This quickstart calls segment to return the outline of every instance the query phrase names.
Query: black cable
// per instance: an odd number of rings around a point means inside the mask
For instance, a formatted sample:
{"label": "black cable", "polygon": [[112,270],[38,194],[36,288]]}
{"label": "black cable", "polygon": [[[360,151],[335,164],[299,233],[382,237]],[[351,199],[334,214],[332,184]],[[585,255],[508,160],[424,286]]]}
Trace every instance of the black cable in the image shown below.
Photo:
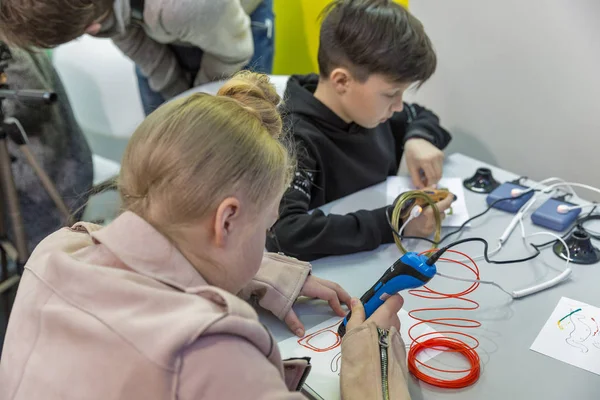
{"label": "black cable", "polygon": [[432,244],[436,246],[442,243],[450,237],[458,233],[464,229],[469,223],[478,218],[479,218],[487,213],[497,204],[504,201],[515,200],[520,198],[524,196],[533,191],[540,191],[538,190],[526,190],[517,196],[513,197],[509,197],[498,199],[493,202],[488,206],[486,210],[466,220],[460,227],[453,231],[448,233],[439,240],[439,242],[432,241],[432,240],[424,237],[414,236],[402,236],[394,229],[389,212],[395,206],[391,206],[386,209],[386,216],[388,224],[394,234],[401,239],[418,239],[427,241]]}
{"label": "black cable", "polygon": [[454,231],[450,232],[441,238],[439,243],[442,243],[451,236],[452,236],[460,232],[467,224],[480,217],[484,215],[492,209],[497,204],[501,202],[518,199],[523,197],[533,191],[539,191],[537,190],[527,190],[516,196],[514,196],[498,199],[491,203],[486,210],[475,216],[470,218],[464,222],[461,226]]}
{"label": "black cable", "polygon": [[483,243],[484,247],[484,256],[485,261],[491,264],[510,264],[524,262],[529,261],[537,257],[541,254],[540,250],[534,245],[530,244],[534,249],[536,253],[527,257],[519,259],[505,260],[493,260],[489,259],[488,253],[489,247],[489,243],[485,239],[478,237],[474,237],[472,238],[467,238],[456,241],[449,244],[440,249],[435,253],[431,256],[427,262],[428,265],[432,265],[449,249],[458,245],[469,242],[479,242]]}
{"label": "black cable", "polygon": [[[528,243],[535,249],[535,254],[529,256],[521,259],[505,260],[498,261],[489,259],[488,254],[489,244],[485,239],[478,237],[468,238],[459,240],[449,244],[440,249],[429,258],[427,262],[428,265],[432,265],[449,249],[458,245],[469,242],[482,242],[484,245],[484,258],[488,263],[495,264],[509,264],[529,261],[535,258],[541,254],[540,249],[541,248],[556,242],[556,239],[542,244],[538,244]],[[592,215],[598,206],[594,206],[593,208],[586,216],[578,218],[577,222],[571,228],[563,237],[564,240],[576,227],[582,228],[583,224],[591,220],[600,220],[600,214]]]}
{"label": "black cable", "polygon": [[[484,244],[484,252],[483,256],[486,262],[493,264],[510,264],[524,262],[531,260],[539,256],[541,253],[538,247],[543,247],[539,245],[529,244],[535,249],[536,253],[527,257],[519,259],[499,260],[491,260],[488,253],[489,249],[489,243],[484,239],[480,237],[476,237],[472,238],[463,239],[453,242],[436,252],[429,260],[441,251],[441,253],[432,261],[430,265],[436,262],[442,254],[450,248],[463,243],[476,241]],[[424,237],[412,236],[400,236],[398,232],[392,227],[391,227],[393,234],[403,239],[419,239],[430,243],[435,246],[439,245],[434,240]]]}
{"label": "black cable", "polygon": [[599,220],[600,220],[600,214],[592,215],[592,213],[596,210],[597,206],[595,206],[590,213],[584,217],[579,218],[577,222],[579,226],[579,228],[587,232],[589,236],[593,238],[593,239],[600,240],[600,234],[595,232],[591,232],[586,229],[585,228],[584,224],[590,221]]}
{"label": "black cable", "polygon": [[[426,237],[412,236],[402,236],[396,231],[391,222],[391,218],[388,211],[393,208],[393,206],[386,208],[386,217],[388,224],[394,235],[402,239],[416,239],[426,241],[436,246],[463,230],[467,224],[489,212],[496,205],[501,202],[519,199],[534,191],[540,190],[530,189],[524,191],[517,196],[512,196],[495,200],[482,212],[466,220],[460,227],[453,231],[448,233],[437,242]],[[535,249],[536,253],[527,257],[518,259],[504,260],[491,260],[488,253],[489,249],[489,243],[484,239],[480,237],[462,239],[454,242],[437,251],[434,255],[431,256],[428,262],[434,263],[448,249],[457,245],[468,242],[481,242],[484,246],[484,252],[483,256],[486,262],[493,264],[510,264],[524,262],[531,260],[537,257],[541,254],[540,250],[534,244],[529,244]]]}
{"label": "black cable", "polygon": [[[555,240],[540,244],[528,243],[535,250],[535,254],[520,259],[504,260],[491,260],[488,253],[489,249],[489,243],[484,239],[480,237],[463,239],[453,242],[439,250],[428,259],[428,265],[435,263],[441,256],[445,252],[449,249],[463,243],[472,242],[481,242],[484,246],[484,252],[483,256],[486,262],[493,264],[511,264],[529,261],[536,258],[541,254],[540,249],[557,241]],[[493,202],[482,212],[468,219],[458,228],[442,237],[438,242],[425,237],[413,236],[404,236],[399,234],[392,225],[389,213],[393,206],[386,208],[386,217],[388,224],[394,235],[401,239],[413,239],[422,240],[430,243],[435,246],[438,246],[450,237],[458,233],[464,229],[467,224],[489,212],[496,205],[501,202],[518,199],[534,191],[541,191],[538,189],[530,189],[524,191],[517,196],[498,199]],[[584,217],[580,217],[563,238],[567,237],[576,227],[583,229],[583,224],[592,220],[600,220],[600,215],[592,215],[598,206],[596,206]],[[600,240],[600,235],[594,235],[590,234],[591,237]],[[516,179],[513,183],[518,183]]]}

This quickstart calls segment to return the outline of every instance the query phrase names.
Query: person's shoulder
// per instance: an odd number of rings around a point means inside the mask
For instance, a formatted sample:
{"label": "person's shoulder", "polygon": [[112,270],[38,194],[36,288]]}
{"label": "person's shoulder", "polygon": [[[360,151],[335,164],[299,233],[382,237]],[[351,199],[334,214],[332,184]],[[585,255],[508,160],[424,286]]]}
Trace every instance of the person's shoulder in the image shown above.
{"label": "person's shoulder", "polygon": [[297,138],[311,141],[324,136],[326,134],[315,120],[306,114],[292,112],[287,116],[288,120],[289,126],[294,137]]}
{"label": "person's shoulder", "polygon": [[284,101],[280,108],[284,121],[288,126],[296,128],[299,135],[310,134],[317,134],[322,133],[319,127],[318,121],[323,118],[319,113],[320,102],[314,96],[311,90],[307,89],[307,86],[316,86],[318,82],[318,76],[314,74],[306,75],[292,75],[288,79],[284,95]]}
{"label": "person's shoulder", "polygon": [[101,226],[88,223],[79,223],[71,227],[65,227],[49,235],[38,244],[30,256],[29,261],[32,261],[50,253],[56,252],[73,253],[93,244],[93,241],[90,234],[92,232],[101,229]]}
{"label": "person's shoulder", "polygon": [[325,141],[328,139],[326,133],[322,131],[318,124],[316,124],[310,119],[303,115],[291,115],[289,125],[286,126],[290,131],[297,157],[300,159],[312,158],[310,159],[320,158],[319,154],[325,152],[326,146]]}

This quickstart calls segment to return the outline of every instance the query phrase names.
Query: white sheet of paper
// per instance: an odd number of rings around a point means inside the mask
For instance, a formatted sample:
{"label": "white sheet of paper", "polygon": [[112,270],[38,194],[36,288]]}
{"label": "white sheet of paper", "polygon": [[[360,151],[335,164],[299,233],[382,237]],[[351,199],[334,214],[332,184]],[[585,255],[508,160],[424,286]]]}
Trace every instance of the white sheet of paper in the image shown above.
{"label": "white sheet of paper", "polygon": [[[442,178],[437,185],[438,188],[445,188],[457,196],[457,200],[451,205],[451,211],[447,213],[446,217],[442,224],[443,226],[452,227],[460,227],[469,217],[465,199],[465,194],[461,178]],[[388,204],[392,204],[393,202],[400,193],[415,189],[410,178],[406,177],[389,177],[386,182],[386,189]]]}
{"label": "white sheet of paper", "polygon": [[600,309],[596,307],[568,298],[562,297],[552,314],[531,346],[531,350],[594,373],[600,375]]}
{"label": "white sheet of paper", "polygon": [[[340,399],[339,376],[341,361],[340,346],[326,352],[317,352],[299,345],[296,337],[282,341],[278,345],[283,358],[300,357],[311,357],[312,368],[307,380],[306,384],[321,397],[326,400],[335,400]],[[334,317],[306,332],[307,336],[329,326],[336,325],[332,328],[310,339],[310,345],[322,349],[327,348],[336,343],[337,339],[337,327],[342,318]],[[398,313],[401,323],[401,335],[407,347],[411,342],[408,333],[409,328],[417,323],[406,311],[402,310]],[[423,324],[414,329],[412,333],[415,338],[426,333],[435,332],[429,325]],[[436,356],[440,351],[426,350],[419,354],[418,358],[422,363]],[[427,336],[429,337],[442,336],[441,334]]]}

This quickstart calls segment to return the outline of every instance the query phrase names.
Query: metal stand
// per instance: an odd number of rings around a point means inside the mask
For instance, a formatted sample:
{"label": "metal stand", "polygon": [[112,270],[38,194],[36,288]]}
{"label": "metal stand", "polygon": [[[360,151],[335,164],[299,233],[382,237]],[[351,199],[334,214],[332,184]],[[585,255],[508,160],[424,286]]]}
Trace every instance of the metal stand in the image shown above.
{"label": "metal stand", "polygon": [[[12,124],[1,123],[0,128],[0,247],[2,266],[0,278],[0,294],[9,289],[17,283],[29,256],[26,235],[21,214],[17,190],[12,172],[10,155],[8,149],[9,136],[16,143],[23,154],[28,164],[32,168],[48,194],[62,214],[67,223],[71,224],[72,217],[70,212],[52,181],[35,159],[27,145],[27,137]],[[8,262],[9,258],[15,260],[17,268],[18,276],[8,277]],[[5,225],[5,215],[7,215],[12,228],[12,232],[14,239],[14,245],[9,242],[7,229]]]}
{"label": "metal stand", "polygon": [[[24,228],[18,202],[17,191],[12,172],[10,155],[8,151],[7,135],[4,129],[0,128],[0,192],[2,200],[0,204],[0,243],[3,254],[2,261],[8,261],[6,255],[15,260],[17,267],[18,274],[21,275],[25,264],[29,256]],[[2,272],[3,289],[7,290],[19,281],[13,279],[9,281],[7,264],[3,263]],[[8,215],[8,218],[12,226],[15,246],[10,243],[8,239],[8,233],[6,228],[4,215]],[[13,283],[8,286],[7,283]]]}

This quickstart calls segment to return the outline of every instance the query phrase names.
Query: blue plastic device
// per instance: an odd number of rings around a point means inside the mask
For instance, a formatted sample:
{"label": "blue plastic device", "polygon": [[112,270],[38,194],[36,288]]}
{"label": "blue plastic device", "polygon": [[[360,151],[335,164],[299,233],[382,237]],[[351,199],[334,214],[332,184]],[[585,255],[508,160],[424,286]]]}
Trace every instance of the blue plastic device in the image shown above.
{"label": "blue plastic device", "polygon": [[[419,255],[414,252],[408,252],[393,264],[383,275],[360,299],[364,306],[366,318],[369,318],[384,302],[389,297],[403,290],[416,288],[424,285],[432,279],[437,272],[435,264],[430,266],[426,264],[428,257],[424,255]],[[338,329],[338,333],[342,336],[346,333],[346,325],[351,315],[351,311],[343,320]]]}
{"label": "blue plastic device", "polygon": [[581,212],[580,208],[571,210],[564,214],[557,211],[558,205],[575,206],[575,204],[555,199],[549,199],[539,207],[531,216],[531,218],[534,224],[559,232],[563,232],[573,224]]}
{"label": "blue plastic device", "polygon": [[[527,190],[531,188],[510,182],[505,182],[498,187],[489,194],[486,199],[487,204],[490,205],[495,201],[504,198],[512,198],[512,189]],[[519,198],[515,199],[502,201],[494,205],[493,207],[511,213],[517,213],[526,202],[533,196],[534,192],[532,191]]]}

